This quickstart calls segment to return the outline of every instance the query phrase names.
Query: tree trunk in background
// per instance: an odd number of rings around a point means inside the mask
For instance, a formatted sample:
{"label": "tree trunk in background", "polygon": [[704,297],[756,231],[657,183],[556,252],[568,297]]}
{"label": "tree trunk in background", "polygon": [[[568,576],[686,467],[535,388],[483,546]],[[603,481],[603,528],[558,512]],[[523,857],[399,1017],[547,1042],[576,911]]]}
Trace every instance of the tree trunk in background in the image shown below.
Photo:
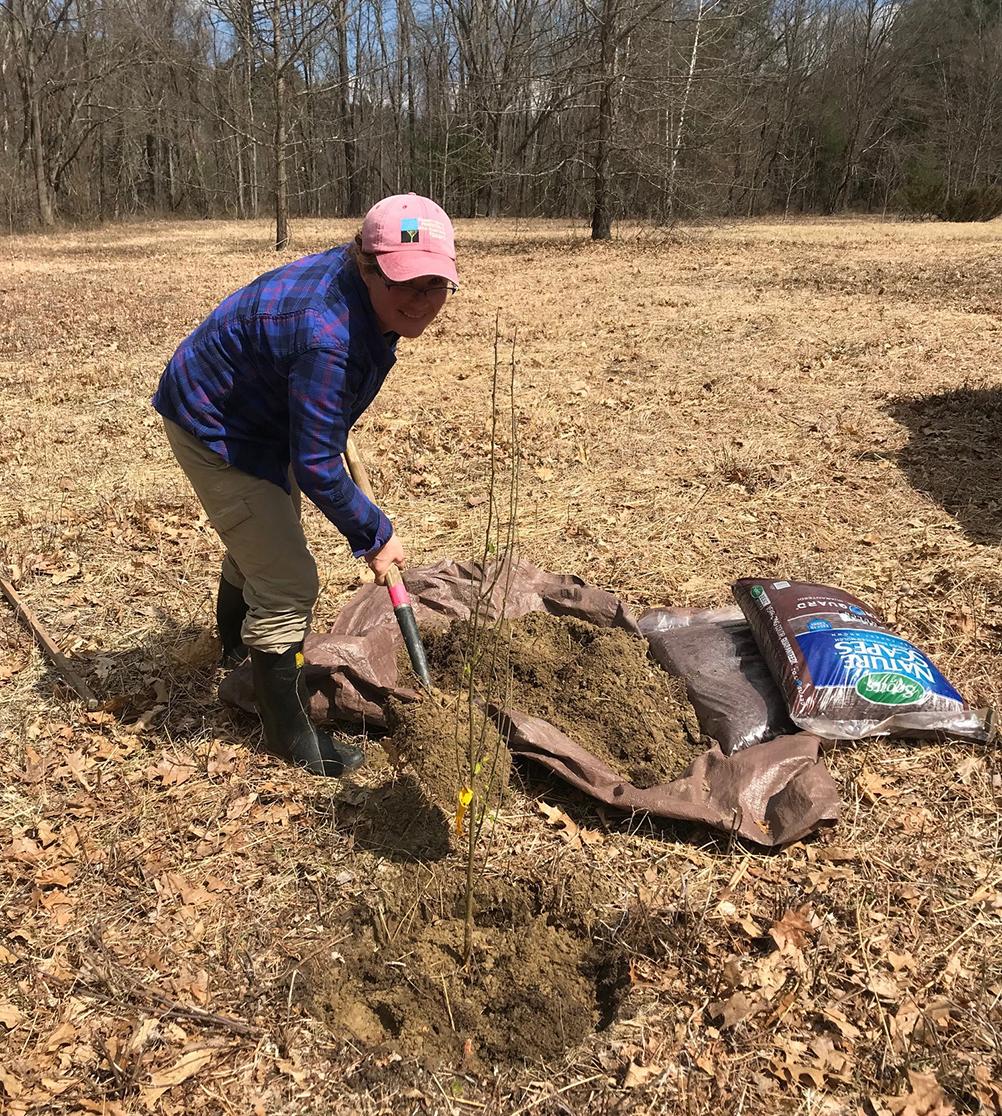
{"label": "tree trunk in background", "polygon": [[248,211],[253,218],[258,216],[260,203],[259,198],[258,149],[256,137],[256,125],[253,92],[255,51],[254,45],[253,0],[245,0],[243,9],[244,59],[243,71],[244,95],[250,139]]}
{"label": "tree trunk in background", "polygon": [[406,112],[407,134],[407,163],[409,188],[417,192],[428,194],[430,187],[418,181],[417,160],[417,125],[415,100],[416,96],[414,76],[415,63],[413,56],[414,46],[411,36],[411,25],[413,17],[409,0],[398,0],[399,28],[399,48],[405,61],[406,73],[405,94],[407,106]]}
{"label": "tree trunk in background", "polygon": [[285,89],[284,62],[282,55],[281,8],[280,0],[274,0],[272,8],[274,113],[274,168],[275,184],[274,189],[276,225],[275,251],[283,251],[289,243],[288,188],[286,148]]}
{"label": "tree trunk in background", "polygon": [[6,155],[10,149],[10,138],[12,111],[7,86],[7,76],[9,65],[9,33],[6,27],[2,29],[2,38],[0,38],[0,153]]}
{"label": "tree trunk in background", "polygon": [[604,0],[601,12],[599,31],[600,37],[599,98],[593,184],[593,202],[591,222],[591,239],[602,240],[611,238],[611,215],[609,193],[609,162],[613,123],[616,43],[616,19],[618,12],[618,0]]}
{"label": "tree trunk in background", "polygon": [[145,137],[144,152],[144,179],[142,191],[142,197],[147,208],[155,209],[156,197],[156,138],[153,133],[147,132]]}
{"label": "tree trunk in background", "polygon": [[[45,141],[41,111],[41,95],[35,37],[41,33],[38,23],[33,20],[23,0],[14,0],[7,10],[25,123],[25,135],[30,156],[37,217],[43,227],[51,227],[55,221],[55,210],[46,162]],[[44,30],[48,31],[48,26],[43,24]]]}
{"label": "tree trunk in background", "polygon": [[338,93],[337,103],[342,141],[342,153],[344,170],[343,211],[345,216],[360,216],[362,208],[362,203],[356,163],[356,144],[351,92],[352,78],[348,55],[347,6],[341,3],[337,16]]}
{"label": "tree trunk in background", "polygon": [[31,83],[27,75],[22,86],[30,118],[29,140],[36,192],[39,220],[44,227],[51,227],[55,221],[54,205],[48,181],[45,159],[43,135],[38,91],[31,88]]}
{"label": "tree trunk in background", "polygon": [[[674,220],[676,215],[678,188],[678,167],[680,154],[683,148],[688,114],[697,64],[704,17],[707,0],[699,0],[693,36],[693,41],[677,123],[674,125],[670,158],[666,206],[666,214],[669,221]],[[715,0],[710,0],[711,8]],[[737,153],[734,158],[740,158]]]}

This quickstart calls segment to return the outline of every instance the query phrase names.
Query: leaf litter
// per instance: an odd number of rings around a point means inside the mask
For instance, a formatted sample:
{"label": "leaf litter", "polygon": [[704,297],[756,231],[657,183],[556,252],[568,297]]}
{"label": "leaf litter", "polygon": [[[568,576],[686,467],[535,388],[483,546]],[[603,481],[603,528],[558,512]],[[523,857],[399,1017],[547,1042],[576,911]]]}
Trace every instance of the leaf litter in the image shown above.
{"label": "leaf litter", "polygon": [[[366,1053],[348,1033],[316,1019],[290,982],[290,965],[331,970],[346,927],[368,936],[354,910],[396,911],[419,867],[375,847],[343,799],[377,790],[387,773],[375,766],[352,786],[324,787],[248,748],[255,730],[218,706],[208,645],[217,545],[166,453],[146,401],[169,347],[222,295],[273,264],[265,223],[171,225],[172,269],[151,281],[144,261],[167,234],[159,225],[7,238],[8,261],[19,279],[0,293],[4,312],[43,337],[51,320],[63,323],[50,346],[0,358],[6,496],[0,508],[0,561],[62,647],[115,707],[95,716],[68,704],[18,625],[0,613],[0,839],[4,897],[0,943],[0,1099],[15,1116],[38,1112],[377,1112],[407,1104],[445,1113],[471,1105],[538,1112],[727,1111],[999,1112],[1000,898],[998,824],[1002,779],[996,750],[876,741],[828,755],[847,806],[840,828],[773,855],[636,818],[617,826],[573,795],[550,787],[547,804],[602,841],[584,841],[515,785],[500,811],[484,886],[504,880],[522,928],[537,917],[626,953],[628,983],[612,1002],[609,1020],[549,1063],[481,1073],[462,1063],[494,1048],[447,1045],[450,1072],[428,1073],[397,1052]],[[991,228],[817,221],[682,229],[594,246],[566,225],[479,223],[462,228],[468,292],[406,357],[409,397],[377,400],[363,433],[376,484],[419,560],[463,553],[479,524],[489,416],[483,410],[495,306],[517,304],[525,451],[522,544],[547,567],[576,571],[638,605],[725,603],[727,583],[750,568],[843,585],[873,602],[977,704],[998,704],[1002,621],[997,484],[996,313],[958,273],[958,263],[992,265],[997,249]],[[318,625],[337,612],[357,573],[342,543],[306,513],[327,586]],[[75,312],[83,300],[122,344],[93,366],[92,327]],[[330,223],[299,222],[300,252],[329,243]],[[429,920],[453,917],[450,902],[428,899]],[[573,258],[577,297],[566,300],[568,258]],[[839,282],[803,282],[829,273],[835,257]],[[191,1077],[156,1087],[180,1065]],[[652,299],[636,299],[638,268]],[[889,297],[870,282],[877,266]]]}

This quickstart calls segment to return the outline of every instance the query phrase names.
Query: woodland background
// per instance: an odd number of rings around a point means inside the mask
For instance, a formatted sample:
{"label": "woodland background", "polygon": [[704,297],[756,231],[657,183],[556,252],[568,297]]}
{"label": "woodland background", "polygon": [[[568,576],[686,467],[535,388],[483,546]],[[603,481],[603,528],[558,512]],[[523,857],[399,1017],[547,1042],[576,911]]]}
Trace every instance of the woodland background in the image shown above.
{"label": "woodland background", "polygon": [[607,238],[617,218],[641,218],[663,223],[696,217],[860,211],[981,220],[1002,211],[1002,0],[264,0],[0,0],[0,225],[11,232],[68,219],[105,221],[136,216],[277,217],[277,245],[287,242],[289,216],[356,216],[381,195],[411,189],[434,196],[455,216],[590,216],[594,238]]}

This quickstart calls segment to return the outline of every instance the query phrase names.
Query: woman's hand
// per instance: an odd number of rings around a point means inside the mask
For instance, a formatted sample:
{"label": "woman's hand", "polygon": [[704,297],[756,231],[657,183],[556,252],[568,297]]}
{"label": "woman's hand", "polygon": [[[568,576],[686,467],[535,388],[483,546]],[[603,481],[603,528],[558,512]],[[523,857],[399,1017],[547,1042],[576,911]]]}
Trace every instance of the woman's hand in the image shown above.
{"label": "woman's hand", "polygon": [[403,548],[394,532],[380,550],[366,559],[367,563],[374,574],[377,583],[384,584],[387,571],[393,566],[403,569],[405,565],[405,556]]}

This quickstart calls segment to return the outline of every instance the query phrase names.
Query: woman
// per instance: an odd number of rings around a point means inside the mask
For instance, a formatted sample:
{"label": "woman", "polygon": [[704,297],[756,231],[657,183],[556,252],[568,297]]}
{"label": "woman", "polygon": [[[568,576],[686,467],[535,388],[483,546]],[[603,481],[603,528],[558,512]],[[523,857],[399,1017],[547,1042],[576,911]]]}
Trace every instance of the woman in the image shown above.
{"label": "woman", "polygon": [[358,490],[341,459],[350,429],[373,400],[395,360],[397,339],[419,337],[458,285],[452,224],[443,210],[428,198],[406,193],[381,200],[368,213],[354,242],[274,269],[225,299],[178,348],[164,372],[152,404],[163,417],[168,441],[225,548],[217,601],[217,619],[225,663],[232,665],[250,652],[257,703],[268,747],[317,774],[336,775],[361,765],[363,752],[316,730],[308,719],[302,649],[319,589],[317,569],[300,524],[300,492],[306,494],[346,537],[355,555],[364,558],[380,582],[392,565],[404,568],[405,552],[385,514]]}

